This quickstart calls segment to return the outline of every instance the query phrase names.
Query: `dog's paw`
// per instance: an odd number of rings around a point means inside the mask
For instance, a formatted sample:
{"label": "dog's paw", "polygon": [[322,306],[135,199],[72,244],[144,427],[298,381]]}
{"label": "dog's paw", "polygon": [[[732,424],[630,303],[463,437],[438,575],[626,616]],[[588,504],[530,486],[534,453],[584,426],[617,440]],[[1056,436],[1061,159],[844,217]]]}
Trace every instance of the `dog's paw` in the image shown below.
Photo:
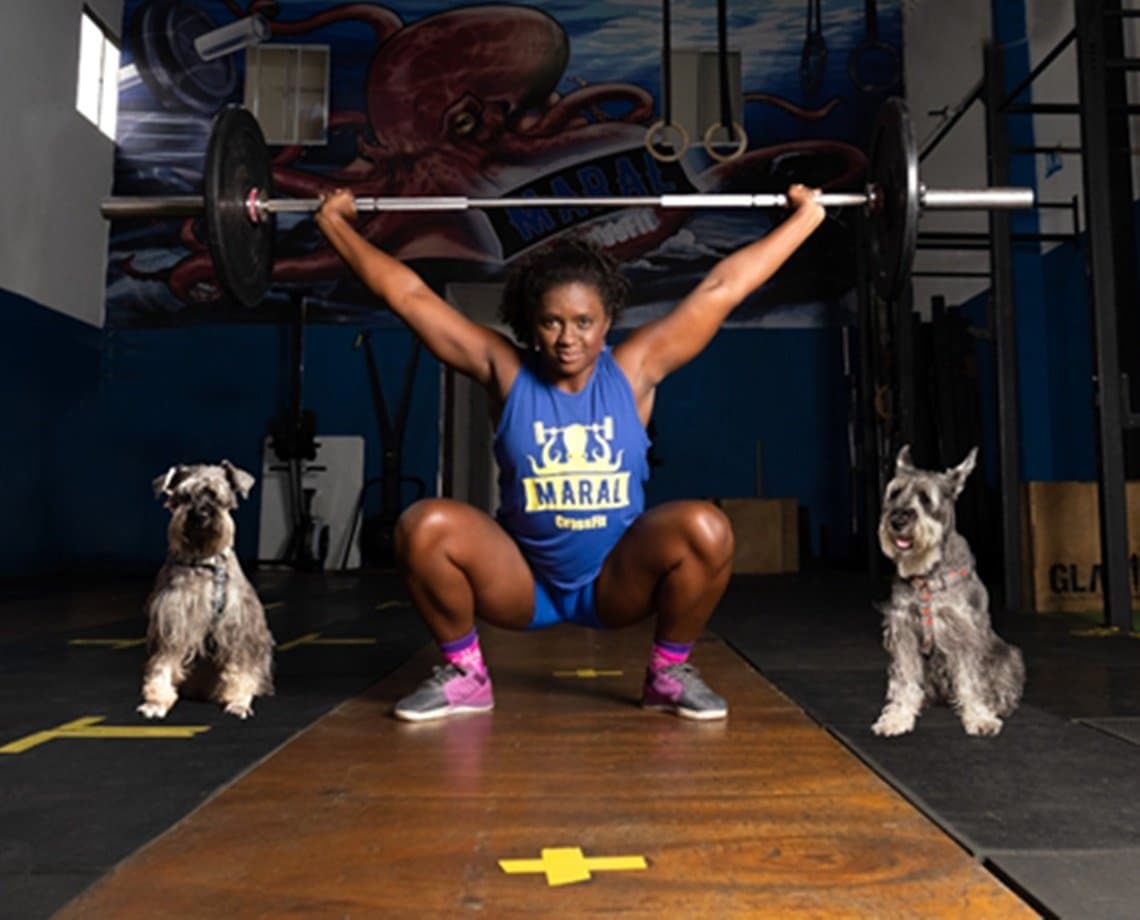
{"label": "dog's paw", "polygon": [[224,712],[244,720],[253,715],[252,700],[235,700],[228,703],[224,708]]}
{"label": "dog's paw", "polygon": [[167,704],[151,701],[147,701],[140,704],[137,708],[137,712],[149,719],[164,718],[173,704]]}
{"label": "dog's paw", "polygon": [[964,713],[961,718],[962,724],[967,734],[974,736],[990,736],[997,735],[1001,730],[1003,726],[1002,720],[996,716],[988,713]]}
{"label": "dog's paw", "polygon": [[915,714],[897,707],[886,706],[871,728],[876,735],[885,736],[895,736],[907,733],[913,730],[916,720]]}

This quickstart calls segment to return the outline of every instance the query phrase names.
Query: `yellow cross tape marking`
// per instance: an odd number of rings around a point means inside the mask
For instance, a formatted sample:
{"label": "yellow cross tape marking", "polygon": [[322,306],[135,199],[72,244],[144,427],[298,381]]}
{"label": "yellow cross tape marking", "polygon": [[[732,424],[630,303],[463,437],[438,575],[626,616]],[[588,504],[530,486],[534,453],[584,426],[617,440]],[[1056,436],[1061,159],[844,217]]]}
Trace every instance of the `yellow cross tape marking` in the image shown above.
{"label": "yellow cross tape marking", "polygon": [[375,609],[382,610],[399,607],[406,607],[410,606],[409,602],[397,600],[389,600],[377,604]]}
{"label": "yellow cross tape marking", "polygon": [[1071,635],[1078,637],[1090,637],[1094,638],[1124,635],[1133,638],[1140,638],[1140,632],[1132,631],[1124,632],[1119,627],[1113,626],[1105,627],[1094,627],[1075,629],[1071,630]]}
{"label": "yellow cross tape marking", "polygon": [[540,859],[499,860],[499,866],[506,874],[545,873],[549,887],[590,880],[592,871],[644,870],[648,867],[645,858],[641,856],[596,857],[586,858],[578,847],[542,848]]}
{"label": "yellow cross tape marking", "polygon": [[1075,629],[1071,630],[1071,635],[1079,637],[1102,637],[1111,636],[1119,634],[1119,630],[1115,627],[1090,627],[1086,628]]}
{"label": "yellow cross tape marking", "polygon": [[307,644],[313,642],[319,637],[320,633],[310,633],[284,643],[277,645],[276,650],[280,652],[286,651],[296,647],[302,644]]}
{"label": "yellow cross tape marking", "polygon": [[132,638],[134,639],[123,638],[115,639],[109,638],[107,639],[75,639],[69,640],[69,645],[80,646],[107,646],[115,650],[119,650],[144,645],[147,639],[143,638]]}
{"label": "yellow cross tape marking", "polygon": [[624,673],[620,670],[601,670],[590,668],[582,668],[571,670],[557,670],[553,672],[553,676],[560,677],[594,678],[601,677],[621,676]]}
{"label": "yellow cross tape marking", "polygon": [[377,640],[373,638],[320,638],[320,633],[309,633],[284,643],[277,646],[277,651],[282,652],[290,650],[302,645],[362,645],[375,644]]}
{"label": "yellow cross tape marking", "polygon": [[0,747],[0,754],[18,754],[50,741],[64,738],[129,739],[176,738],[188,738],[209,730],[209,726],[102,726],[103,716],[88,716],[71,721],[45,731],[35,733]]}

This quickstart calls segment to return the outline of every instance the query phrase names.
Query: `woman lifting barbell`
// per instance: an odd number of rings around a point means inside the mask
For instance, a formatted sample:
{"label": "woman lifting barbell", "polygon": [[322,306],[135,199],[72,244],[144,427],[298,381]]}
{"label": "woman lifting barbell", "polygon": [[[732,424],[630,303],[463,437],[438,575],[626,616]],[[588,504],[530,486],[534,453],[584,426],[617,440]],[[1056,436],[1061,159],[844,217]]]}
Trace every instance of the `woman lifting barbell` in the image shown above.
{"label": "woman lifting barbell", "polygon": [[724,719],[728,706],[686,661],[728,584],[734,539],[728,519],[715,505],[702,501],[673,501],[645,509],[644,485],[648,475],[646,428],[660,381],[701,353],[733,309],[775,274],[825,217],[815,192],[797,184],[787,190],[791,214],[768,234],[721,260],[670,313],[641,325],[610,350],[605,339],[625,304],[628,284],[609,255],[582,239],[563,239],[525,259],[509,272],[499,312],[518,343],[454,310],[407,266],[377,249],[353,229],[357,209],[352,194],[342,189],[324,198],[315,219],[326,237],[360,279],[398,315],[440,361],[484,386],[492,408],[501,500],[496,517],[446,497],[419,500],[403,512],[396,527],[396,551],[401,572],[415,605],[440,646],[446,664],[394,707],[397,718],[419,721],[493,708],[492,683],[479,646],[475,618],[509,630],[541,629],[564,621],[596,628],[619,628],[656,616],[655,634],[641,705],[695,719]]}

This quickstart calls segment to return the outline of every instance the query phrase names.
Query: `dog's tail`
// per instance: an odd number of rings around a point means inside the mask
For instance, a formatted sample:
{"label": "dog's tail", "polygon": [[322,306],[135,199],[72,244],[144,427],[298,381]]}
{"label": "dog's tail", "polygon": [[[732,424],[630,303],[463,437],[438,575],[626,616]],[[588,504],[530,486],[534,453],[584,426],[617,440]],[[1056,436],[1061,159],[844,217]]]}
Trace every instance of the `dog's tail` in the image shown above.
{"label": "dog's tail", "polygon": [[987,674],[991,675],[990,688],[994,698],[990,701],[992,709],[1000,716],[1004,717],[1010,715],[1020,703],[1026,678],[1026,669],[1023,656],[1019,648],[1006,643],[995,635],[995,641],[991,643],[985,664]]}

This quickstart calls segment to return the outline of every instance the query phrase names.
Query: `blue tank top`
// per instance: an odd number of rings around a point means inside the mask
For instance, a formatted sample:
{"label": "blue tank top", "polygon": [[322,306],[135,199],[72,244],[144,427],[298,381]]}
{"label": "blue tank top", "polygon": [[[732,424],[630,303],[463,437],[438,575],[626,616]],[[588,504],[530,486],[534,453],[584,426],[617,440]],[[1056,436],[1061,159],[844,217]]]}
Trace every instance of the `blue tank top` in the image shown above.
{"label": "blue tank top", "polygon": [[581,587],[594,579],[611,548],[644,508],[649,438],[638,415],[631,385],[607,347],[600,355],[589,382],[580,393],[567,393],[541,379],[532,353],[528,353],[506,399],[495,437],[494,452],[499,468],[500,506],[496,517],[517,542],[536,574],[548,583],[565,590]]}

